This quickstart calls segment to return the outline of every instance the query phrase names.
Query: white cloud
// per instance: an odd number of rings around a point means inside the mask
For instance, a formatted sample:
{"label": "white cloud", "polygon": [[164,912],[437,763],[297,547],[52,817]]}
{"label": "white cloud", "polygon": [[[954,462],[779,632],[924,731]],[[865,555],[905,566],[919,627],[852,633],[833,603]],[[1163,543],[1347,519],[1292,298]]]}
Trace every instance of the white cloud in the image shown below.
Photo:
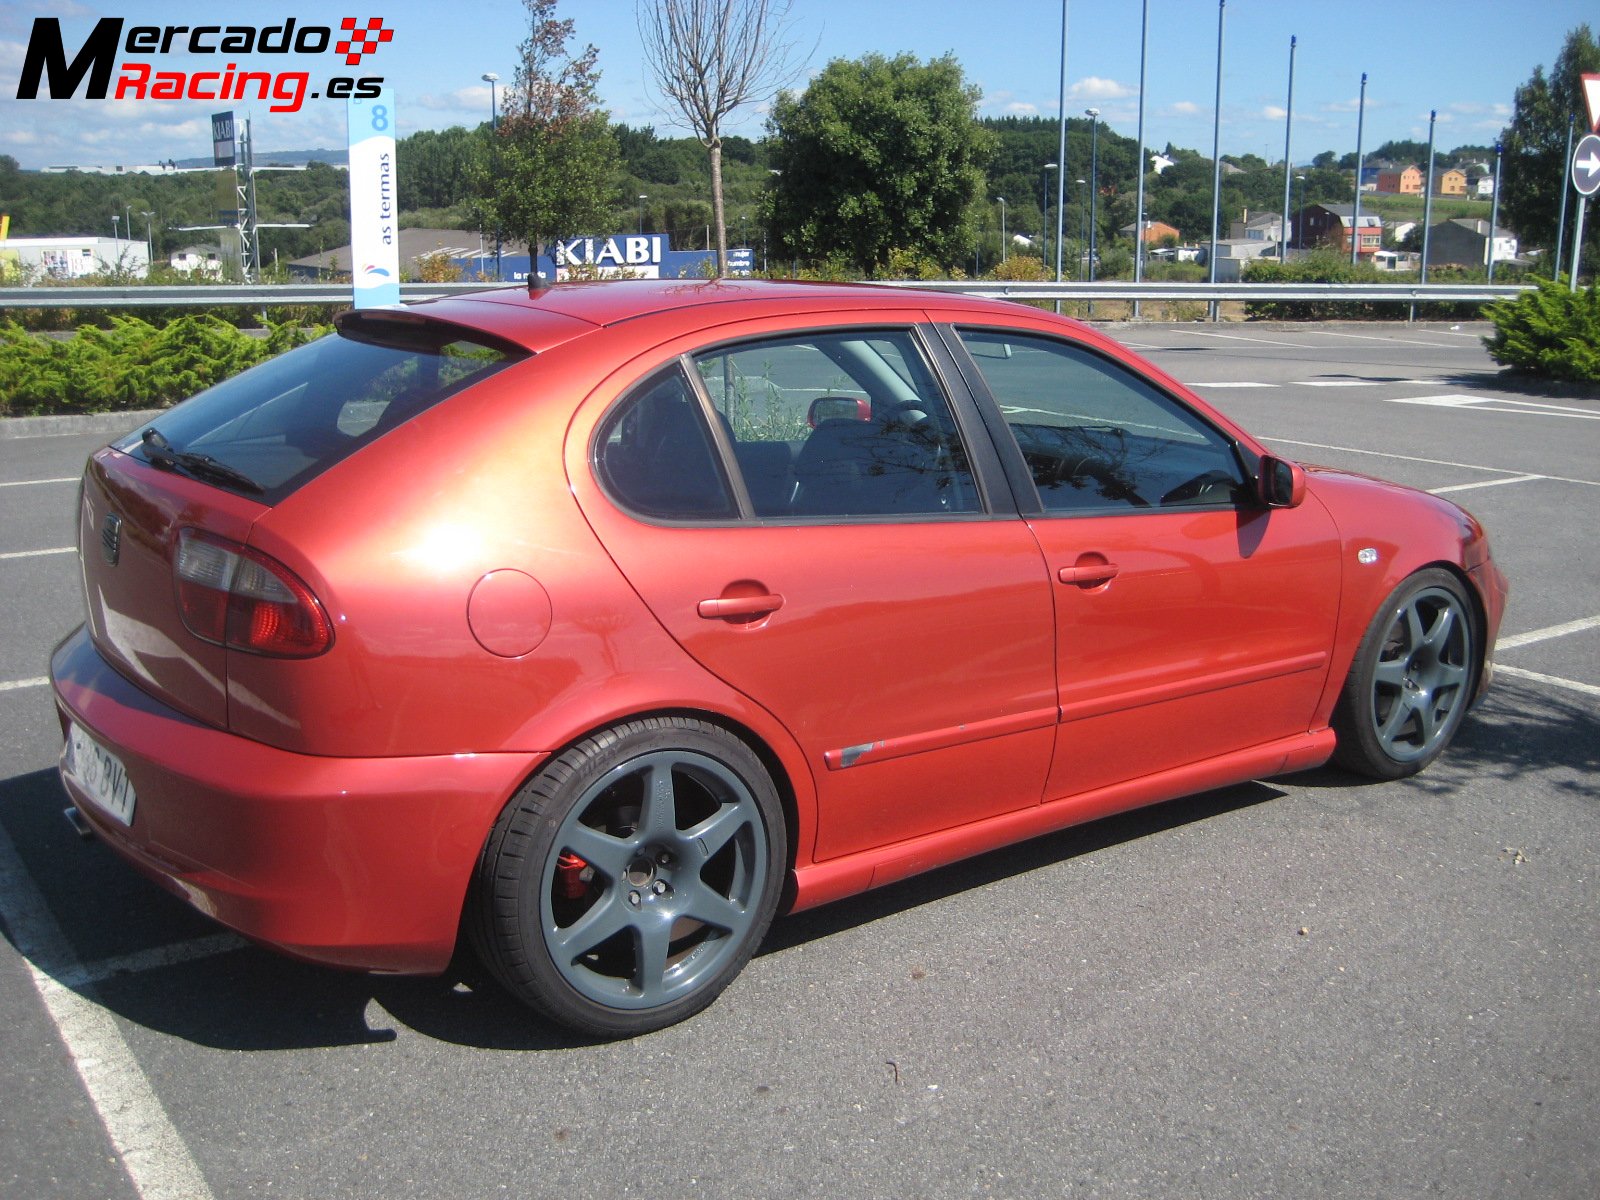
{"label": "white cloud", "polygon": [[1190,101],[1179,101],[1170,106],[1168,112],[1173,115],[1188,116],[1198,115],[1202,111],[1199,105]]}
{"label": "white cloud", "polygon": [[1039,115],[1039,108],[1033,104],[1019,101],[1008,104],[1004,109],[1008,114],[1023,117],[1030,117]]}
{"label": "white cloud", "polygon": [[1290,115],[1287,109],[1274,105],[1266,105],[1262,111],[1262,116],[1269,119],[1276,120],[1282,120]]}
{"label": "white cloud", "polygon": [[1076,99],[1091,99],[1106,100],[1127,98],[1137,95],[1137,89],[1110,79],[1091,76],[1078,81],[1069,88],[1069,94]]}

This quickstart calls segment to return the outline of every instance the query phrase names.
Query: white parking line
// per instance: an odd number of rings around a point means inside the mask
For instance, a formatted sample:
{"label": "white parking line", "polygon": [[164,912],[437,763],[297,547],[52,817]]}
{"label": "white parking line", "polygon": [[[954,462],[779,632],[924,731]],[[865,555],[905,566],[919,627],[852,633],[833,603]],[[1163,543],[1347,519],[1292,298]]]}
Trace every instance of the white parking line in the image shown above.
{"label": "white parking line", "polygon": [[1586,631],[1600,627],[1600,616],[1594,616],[1498,639],[1496,646],[1497,651],[1511,649]]}
{"label": "white parking line", "polygon": [[0,681],[0,692],[44,686],[49,685],[49,680],[46,676],[27,679],[10,681]]}
{"label": "white parking line", "polygon": [[1494,668],[1495,673],[1515,677],[1582,694],[1587,696],[1600,697],[1600,687],[1572,680],[1514,667],[1506,666],[1496,661]]}
{"label": "white parking line", "polygon": [[248,947],[250,943],[240,936],[230,933],[224,933],[179,943],[168,944],[143,951],[83,965],[76,970],[63,973],[58,982],[76,990],[115,978],[133,975],[212,957]]}
{"label": "white parking line", "polygon": [[[1310,442],[1262,435],[1261,440],[1287,446],[1295,446],[1392,459],[1399,461],[1445,466],[1502,475],[1515,475],[1520,473],[1513,469],[1458,462],[1369,450],[1361,448]],[[1548,475],[1541,477],[1548,481],[1600,487],[1600,481]]]}
{"label": "white parking line", "polygon": [[0,488],[53,484],[63,484],[76,483],[80,480],[78,476],[47,479],[7,481],[0,482]]}
{"label": "white parking line", "polygon": [[1393,381],[1385,380],[1343,379],[1341,380],[1312,380],[1304,381],[1300,386],[1327,388],[1345,388],[1382,386]]}
{"label": "white parking line", "polygon": [[1294,343],[1263,338],[1201,331],[1188,329],[1179,329],[1174,332],[1200,337],[1205,337],[1223,340],[1241,341],[1256,344],[1282,346],[1303,350],[1307,349],[1306,343],[1300,342]]}
{"label": "white parking line", "polygon": [[1390,403],[1452,408],[1533,416],[1552,416],[1582,419],[1600,420],[1600,411],[1570,406],[1518,400],[1502,397],[1447,394],[1429,396],[1384,398]]}
{"label": "white parking line", "polygon": [[5,831],[0,828],[0,907],[13,942],[123,1165],[141,1200],[210,1200],[212,1192],[109,1011],[63,981],[82,971],[53,915],[33,883]]}
{"label": "white parking line", "polygon": [[1543,475],[1530,474],[1519,476],[1446,486],[1429,490],[1430,494],[1439,495],[1456,492],[1545,479]]}
{"label": "white parking line", "polygon": [[1319,336],[1376,341],[1393,345],[1409,345],[1440,349],[1452,349],[1456,348],[1442,343],[1387,337],[1376,335],[1368,335],[1334,332],[1323,329],[1307,330]]}
{"label": "white parking line", "polygon": [[1206,381],[1202,382],[1192,382],[1187,385],[1192,388],[1258,389],[1270,389],[1277,388],[1281,385],[1271,383],[1250,381]]}
{"label": "white parking line", "polygon": [[0,560],[10,560],[77,553],[75,547],[54,548],[0,553]]}

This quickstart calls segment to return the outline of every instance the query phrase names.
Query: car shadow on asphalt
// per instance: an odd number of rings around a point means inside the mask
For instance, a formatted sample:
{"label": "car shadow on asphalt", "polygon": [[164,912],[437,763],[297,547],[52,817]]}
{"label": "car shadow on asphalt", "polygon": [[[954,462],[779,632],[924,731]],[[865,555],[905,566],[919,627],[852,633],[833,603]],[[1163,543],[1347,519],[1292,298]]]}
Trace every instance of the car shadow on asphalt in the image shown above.
{"label": "car shadow on asphalt", "polygon": [[[428,979],[370,976],[299,963],[242,943],[237,948],[196,959],[103,974],[84,984],[63,970],[60,981],[127,1021],[151,1031],[216,1049],[254,1051],[354,1046],[395,1041],[402,1026],[433,1040],[484,1050],[527,1051],[570,1049],[596,1043],[543,1022],[464,962],[443,977]],[[118,962],[123,955],[216,935],[218,928],[115,860],[105,846],[78,844],[59,814],[65,800],[53,771],[43,771],[0,781],[0,821],[77,961]],[[780,952],[1050,865],[1282,798],[1287,792],[1270,781],[1256,781],[1140,809],[1007,847],[776,922],[760,950],[761,955]],[[1593,779],[1600,770],[1600,705],[1504,676],[1463,727],[1449,754],[1406,785],[1443,793],[1485,776],[1510,780],[1530,770],[1544,770],[1551,784],[1593,798]],[[1287,787],[1348,788],[1358,781],[1341,771],[1325,768],[1285,779]],[[2,932],[15,946],[19,941],[8,919]],[[34,959],[37,969],[60,967]]]}

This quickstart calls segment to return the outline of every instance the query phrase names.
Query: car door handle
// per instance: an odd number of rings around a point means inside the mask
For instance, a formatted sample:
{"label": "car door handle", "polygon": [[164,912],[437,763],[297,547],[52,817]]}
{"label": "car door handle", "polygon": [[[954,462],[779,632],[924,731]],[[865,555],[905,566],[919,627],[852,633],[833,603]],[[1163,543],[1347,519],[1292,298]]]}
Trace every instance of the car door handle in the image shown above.
{"label": "car door handle", "polygon": [[697,606],[698,615],[707,620],[748,618],[767,615],[781,608],[785,599],[779,594],[758,594],[749,596],[725,597],[700,601]]}
{"label": "car door handle", "polygon": [[1058,577],[1062,583],[1075,584],[1092,584],[1106,582],[1117,576],[1120,569],[1117,564],[1109,562],[1098,562],[1059,568]]}

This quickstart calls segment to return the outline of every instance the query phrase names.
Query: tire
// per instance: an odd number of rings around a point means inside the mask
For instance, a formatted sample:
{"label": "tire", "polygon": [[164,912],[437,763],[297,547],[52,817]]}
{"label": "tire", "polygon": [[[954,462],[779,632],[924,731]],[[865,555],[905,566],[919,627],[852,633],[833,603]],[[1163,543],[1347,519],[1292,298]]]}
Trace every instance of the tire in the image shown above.
{"label": "tire", "polygon": [[1352,772],[1391,781],[1418,773],[1442,753],[1459,728],[1471,700],[1481,649],[1474,610],[1458,577],[1443,569],[1426,569],[1406,578],[1375,614],[1359,646],[1332,721],[1337,738],[1334,762]]}
{"label": "tire", "polygon": [[475,947],[490,972],[517,998],[564,1027],[589,1035],[626,1038],[670,1025],[706,1008],[743,968],[766,933],[781,895],[787,842],[782,808],[772,781],[751,748],[721,727],[686,718],[648,718],[621,724],[579,743],[549,763],[528,782],[502,813],[480,858],[468,924]]}

